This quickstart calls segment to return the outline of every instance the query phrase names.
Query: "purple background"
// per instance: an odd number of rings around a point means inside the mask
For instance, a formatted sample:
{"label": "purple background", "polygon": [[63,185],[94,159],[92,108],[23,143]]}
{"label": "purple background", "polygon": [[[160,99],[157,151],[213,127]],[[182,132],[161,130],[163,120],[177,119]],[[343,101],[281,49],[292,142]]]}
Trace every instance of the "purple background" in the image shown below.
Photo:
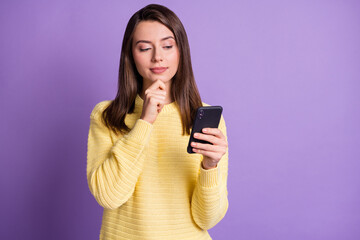
{"label": "purple background", "polygon": [[[190,43],[194,72],[204,102],[223,106],[228,129],[230,160],[228,185],[230,206],[226,217],[209,232],[214,239],[291,240],[351,240],[360,239],[360,37],[360,1],[330,1],[192,1],[155,1],[167,6],[177,14],[186,28]],[[147,1],[84,0],[30,1],[3,0],[0,4],[0,106],[2,111],[0,121],[1,170],[0,239],[98,239],[102,210],[89,192],[86,179],[86,149],[90,112],[97,102],[115,98],[121,42],[126,24],[133,13],[151,2]]]}

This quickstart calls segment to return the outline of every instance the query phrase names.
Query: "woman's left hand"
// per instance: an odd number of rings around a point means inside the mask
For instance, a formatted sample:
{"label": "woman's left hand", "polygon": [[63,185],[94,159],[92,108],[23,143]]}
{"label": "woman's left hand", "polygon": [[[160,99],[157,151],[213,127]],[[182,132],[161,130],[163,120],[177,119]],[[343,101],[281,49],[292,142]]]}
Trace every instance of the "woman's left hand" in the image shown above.
{"label": "woman's left hand", "polygon": [[204,133],[194,133],[194,138],[207,141],[213,144],[207,144],[195,142],[192,142],[191,145],[193,147],[193,151],[196,153],[203,154],[202,168],[207,169],[215,168],[222,157],[226,153],[228,145],[226,139],[226,138],[223,134],[220,129],[216,128],[205,128],[201,130]]}

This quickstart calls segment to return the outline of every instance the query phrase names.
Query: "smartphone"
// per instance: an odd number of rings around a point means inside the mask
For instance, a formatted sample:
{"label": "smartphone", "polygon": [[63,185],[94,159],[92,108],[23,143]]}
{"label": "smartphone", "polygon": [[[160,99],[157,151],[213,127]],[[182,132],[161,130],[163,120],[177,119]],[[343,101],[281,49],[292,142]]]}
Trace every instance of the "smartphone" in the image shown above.
{"label": "smartphone", "polygon": [[191,142],[197,142],[202,143],[211,144],[210,142],[194,138],[194,134],[198,132],[202,133],[202,129],[205,128],[218,128],[219,123],[220,121],[223,108],[220,106],[204,106],[198,108],[196,113],[196,117],[194,121],[188,144],[187,151],[189,153],[195,153],[192,149]]}

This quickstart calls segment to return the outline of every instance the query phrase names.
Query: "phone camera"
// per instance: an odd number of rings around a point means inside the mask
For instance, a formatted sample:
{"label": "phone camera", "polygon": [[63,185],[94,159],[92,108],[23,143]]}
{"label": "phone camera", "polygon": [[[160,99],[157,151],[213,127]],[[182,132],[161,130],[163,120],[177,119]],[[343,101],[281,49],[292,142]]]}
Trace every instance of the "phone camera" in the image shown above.
{"label": "phone camera", "polygon": [[203,115],[204,117],[204,112],[205,111],[201,110],[199,112],[199,119],[202,119]]}

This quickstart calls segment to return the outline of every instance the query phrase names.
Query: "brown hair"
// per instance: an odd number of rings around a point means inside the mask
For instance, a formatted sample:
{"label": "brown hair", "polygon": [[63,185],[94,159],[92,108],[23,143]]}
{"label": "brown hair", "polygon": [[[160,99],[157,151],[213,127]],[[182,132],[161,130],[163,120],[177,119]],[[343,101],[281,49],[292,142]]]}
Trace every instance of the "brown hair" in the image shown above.
{"label": "brown hair", "polygon": [[186,32],[179,18],[169,9],[164,6],[156,4],[150,4],[136,12],[130,19],[125,30],[122,46],[120,61],[118,80],[118,89],[116,97],[104,111],[102,115],[105,125],[115,133],[119,132],[126,133],[130,131],[129,127],[125,123],[126,114],[134,112],[136,95],[142,91],[142,78],[136,68],[132,53],[132,48],[133,34],[136,27],[141,21],[157,21],[161,23],[171,30],[174,35],[180,54],[180,57],[178,69],[172,80],[171,89],[171,93],[179,109],[181,116],[183,130],[183,134],[190,134],[190,129],[194,121],[196,109],[203,105],[200,96],[194,77],[191,63],[190,50]]}

